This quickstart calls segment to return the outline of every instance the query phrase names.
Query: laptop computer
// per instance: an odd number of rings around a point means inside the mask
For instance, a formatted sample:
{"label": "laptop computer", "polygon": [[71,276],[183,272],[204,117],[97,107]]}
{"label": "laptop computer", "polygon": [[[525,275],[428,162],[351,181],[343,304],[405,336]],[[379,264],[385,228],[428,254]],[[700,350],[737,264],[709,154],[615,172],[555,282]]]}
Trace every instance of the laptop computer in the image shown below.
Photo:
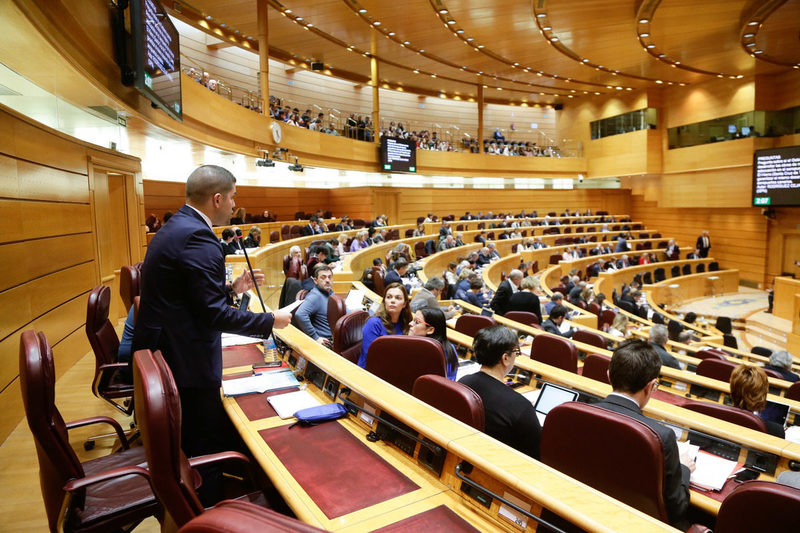
{"label": "laptop computer", "polygon": [[771,401],[768,400],[764,409],[758,414],[763,420],[775,422],[785,427],[790,407],[789,405]]}
{"label": "laptop computer", "polygon": [[546,415],[555,407],[563,403],[577,400],[579,393],[575,391],[556,385],[549,383],[545,383],[539,393],[534,406],[540,425],[543,426],[545,421]]}

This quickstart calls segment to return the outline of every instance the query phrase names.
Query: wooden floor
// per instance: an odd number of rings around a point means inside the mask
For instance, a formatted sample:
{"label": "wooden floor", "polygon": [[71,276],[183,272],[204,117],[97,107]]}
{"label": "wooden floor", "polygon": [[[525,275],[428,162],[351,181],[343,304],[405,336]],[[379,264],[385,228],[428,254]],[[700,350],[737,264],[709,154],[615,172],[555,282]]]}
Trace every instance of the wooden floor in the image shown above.
{"label": "wooden floor", "polygon": [[[47,532],[48,526],[39,484],[37,456],[34,443],[26,421],[22,420],[0,447],[0,532]],[[68,421],[95,415],[108,415],[120,421],[125,429],[131,420],[103,401],[93,397],[90,386],[94,371],[94,356],[90,352],[62,376],[56,383],[56,403],[64,419]],[[106,432],[108,426],[96,425],[86,428],[78,428],[70,432],[70,442],[81,461],[110,453],[115,442],[110,438],[97,441],[95,449],[89,452],[84,451],[83,443],[87,436]],[[152,518],[137,527],[136,532],[160,532],[159,522]]]}

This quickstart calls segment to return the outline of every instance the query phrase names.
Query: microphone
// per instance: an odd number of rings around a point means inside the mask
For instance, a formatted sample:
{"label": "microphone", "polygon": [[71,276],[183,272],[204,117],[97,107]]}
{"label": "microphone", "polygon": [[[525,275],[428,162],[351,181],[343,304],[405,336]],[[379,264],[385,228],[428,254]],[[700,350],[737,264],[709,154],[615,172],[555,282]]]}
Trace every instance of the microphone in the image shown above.
{"label": "microphone", "polygon": [[[255,277],[246,249],[246,247],[242,246],[248,269],[251,275],[257,295],[261,304],[262,310],[266,314],[266,308],[257,283]],[[241,240],[243,234],[241,229],[237,228],[235,234],[237,240]]]}

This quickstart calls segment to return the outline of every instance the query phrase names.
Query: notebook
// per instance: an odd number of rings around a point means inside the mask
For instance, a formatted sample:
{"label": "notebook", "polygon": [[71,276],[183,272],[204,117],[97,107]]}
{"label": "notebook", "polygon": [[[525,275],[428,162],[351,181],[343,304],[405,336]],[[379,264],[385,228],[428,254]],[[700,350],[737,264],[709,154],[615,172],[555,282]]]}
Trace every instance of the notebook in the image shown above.
{"label": "notebook", "polygon": [[534,407],[538,419],[541,426],[544,425],[546,416],[553,408],[565,402],[574,401],[578,398],[579,393],[575,391],[549,383],[545,383],[538,395]]}
{"label": "notebook", "polygon": [[268,401],[281,419],[285,419],[293,417],[296,412],[300,410],[321,405],[317,399],[306,390],[301,390],[293,392],[267,397]]}
{"label": "notebook", "polygon": [[262,393],[268,391],[295,388],[299,387],[300,384],[290,369],[281,369],[257,373],[251,376],[236,379],[224,380],[222,383],[223,392],[225,396],[236,396],[255,393]]}

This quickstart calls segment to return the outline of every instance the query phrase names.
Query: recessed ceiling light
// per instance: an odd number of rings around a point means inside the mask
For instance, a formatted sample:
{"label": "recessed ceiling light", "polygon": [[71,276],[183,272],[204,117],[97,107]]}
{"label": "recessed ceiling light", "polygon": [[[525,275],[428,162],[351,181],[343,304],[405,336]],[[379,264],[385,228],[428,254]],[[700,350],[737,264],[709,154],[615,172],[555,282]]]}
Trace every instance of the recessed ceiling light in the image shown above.
{"label": "recessed ceiling light", "polygon": [[655,83],[659,84],[663,84],[663,81],[661,80],[656,80]]}
{"label": "recessed ceiling light", "polygon": [[595,95],[599,95],[602,93],[598,92],[594,92]]}
{"label": "recessed ceiling light", "polygon": [[658,55],[659,58],[663,58],[666,57],[666,54],[662,54],[664,53]]}
{"label": "recessed ceiling light", "polygon": [[550,40],[552,42],[558,42],[559,40],[559,38],[554,36],[555,37],[551,37]]}
{"label": "recessed ceiling light", "polygon": [[359,13],[363,13],[362,14],[367,12],[367,10],[363,8],[362,8],[358,10]]}
{"label": "recessed ceiling light", "polygon": [[484,47],[484,45],[478,45],[477,48],[479,49],[483,49]]}
{"label": "recessed ceiling light", "polygon": [[640,39],[641,38],[645,38],[650,36],[650,34],[646,32],[639,34]]}
{"label": "recessed ceiling light", "polygon": [[301,17],[297,17],[295,20],[299,22],[300,22],[304,19]]}
{"label": "recessed ceiling light", "polygon": [[212,17],[210,15],[206,15],[205,18],[207,20],[212,20]]}
{"label": "recessed ceiling light", "polygon": [[641,20],[640,18],[638,22],[642,24],[646,24],[650,22],[649,19],[643,18]]}
{"label": "recessed ceiling light", "polygon": [[590,60],[587,58],[583,58],[585,59],[582,59],[583,64],[584,63],[588,63]]}
{"label": "recessed ceiling light", "polygon": [[541,29],[544,31],[551,31],[552,29],[552,27],[550,26],[545,26]]}
{"label": "recessed ceiling light", "polygon": [[753,42],[749,43],[747,43],[746,47],[754,47],[757,45]]}
{"label": "recessed ceiling light", "polygon": [[754,53],[757,54],[762,54],[763,52],[763,50],[755,50]]}
{"label": "recessed ceiling light", "polygon": [[409,45],[410,43],[410,41],[404,41],[403,44],[405,45]]}
{"label": "recessed ceiling light", "polygon": [[737,79],[742,79],[744,76],[740,74],[741,75],[737,75],[736,78]]}
{"label": "recessed ceiling light", "polygon": [[502,91],[503,89],[502,87],[498,87],[496,88],[498,91]]}
{"label": "recessed ceiling light", "polygon": [[418,69],[414,69],[413,72],[414,74],[418,74],[419,72],[419,70]]}
{"label": "recessed ceiling light", "polygon": [[375,26],[380,26],[381,24],[381,22],[379,21],[374,21],[373,24]]}
{"label": "recessed ceiling light", "polygon": [[438,76],[435,74],[431,74],[432,79],[433,78],[435,78]]}
{"label": "recessed ceiling light", "polygon": [[470,37],[466,39],[469,43],[470,42],[474,41],[474,38]]}
{"label": "recessed ceiling light", "polygon": [[651,49],[655,48],[655,45],[654,44],[650,44],[646,46],[647,49]]}
{"label": "recessed ceiling light", "polygon": [[448,20],[447,23],[449,25],[455,25],[456,23],[456,21],[451,19],[452,20]]}
{"label": "recessed ceiling light", "polygon": [[420,49],[419,51],[420,53],[424,53],[425,51],[425,49]]}
{"label": "recessed ceiling light", "polygon": [[397,34],[394,32],[389,32],[388,35],[390,36],[394,36]]}
{"label": "recessed ceiling light", "polygon": [[223,23],[222,23],[219,25],[223,28],[226,28],[227,26],[227,24]]}
{"label": "recessed ceiling light", "polygon": [[759,22],[757,21],[750,21],[748,24],[748,26],[754,26],[759,25]]}
{"label": "recessed ceiling light", "polygon": [[543,18],[547,16],[546,13],[539,13],[535,16],[537,16],[537,18]]}
{"label": "recessed ceiling light", "polygon": [[755,36],[755,34],[753,33],[748,33],[743,35],[744,38],[751,38]]}
{"label": "recessed ceiling light", "polygon": [[440,9],[439,12],[441,14],[447,14],[448,12],[448,10],[446,9]]}
{"label": "recessed ceiling light", "polygon": [[679,61],[675,61],[675,65],[679,65],[682,63]]}
{"label": "recessed ceiling light", "polygon": [[518,62],[514,62],[513,65],[515,66],[519,66],[519,63]]}

